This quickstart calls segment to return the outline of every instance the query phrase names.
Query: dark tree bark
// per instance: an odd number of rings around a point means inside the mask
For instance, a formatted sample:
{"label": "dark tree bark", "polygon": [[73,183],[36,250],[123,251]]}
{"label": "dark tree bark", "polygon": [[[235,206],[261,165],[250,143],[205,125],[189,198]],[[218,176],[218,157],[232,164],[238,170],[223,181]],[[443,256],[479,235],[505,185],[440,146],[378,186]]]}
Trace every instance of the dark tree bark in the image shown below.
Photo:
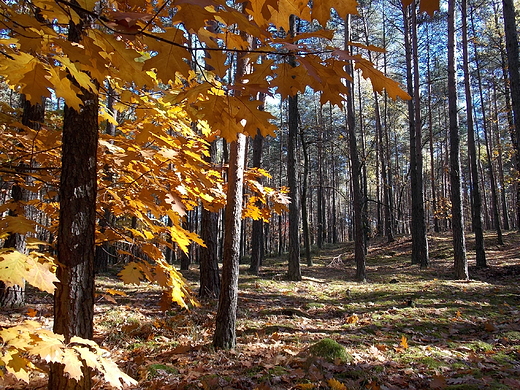
{"label": "dark tree bark", "polygon": [[[289,206],[289,242],[288,265],[288,279],[294,281],[300,281],[302,277],[300,263],[300,238],[299,234],[300,224],[300,204],[298,178],[297,159],[298,120],[299,113],[298,108],[298,94],[288,97],[288,103],[289,107],[288,114],[288,135],[287,158],[287,171],[289,190],[289,195],[291,199]],[[294,36],[294,32],[296,21],[296,17],[291,14],[290,21],[291,29],[290,34]],[[290,62],[292,66],[296,66],[294,57],[290,57]]]}
{"label": "dark tree bark", "polygon": [[449,117],[450,141],[450,167],[451,189],[452,215],[452,227],[454,251],[454,269],[456,278],[465,280],[469,279],[468,266],[466,254],[466,250],[461,192],[460,138],[457,108],[456,60],[455,35],[455,0],[450,0],[448,12],[448,95]]}
{"label": "dark tree bark", "polygon": [[[218,261],[218,213],[203,209],[201,213],[201,238],[207,247],[201,247],[199,252],[200,274],[200,284],[199,297],[204,298],[218,298],[220,290],[220,279]],[[210,148],[210,155],[207,160],[214,160],[216,156],[216,142],[212,141]]]}
{"label": "dark tree bark", "polygon": [[[513,110],[514,132],[513,144],[516,153],[515,160],[517,173],[520,173],[520,70],[519,47],[517,29],[515,16],[516,14],[514,0],[503,0],[503,6],[504,26],[506,46],[507,55],[508,71],[510,82],[511,101]],[[516,187],[517,191],[516,204],[516,223],[517,229],[520,229],[520,186],[517,182]]]}
{"label": "dark tree bark", "polygon": [[[102,272],[106,272],[110,263],[117,257],[115,247],[109,242],[104,242],[96,247],[96,250],[94,268],[96,273]],[[116,94],[109,80],[106,82],[107,92],[107,98],[106,109],[111,113],[115,120],[117,120],[117,110],[114,109],[114,105],[116,101]],[[109,227],[112,222],[113,216],[109,209],[104,211],[103,216],[99,221],[99,228],[102,233]],[[105,133],[111,136],[115,136],[116,130],[116,126],[114,123],[107,120],[105,126]],[[110,172],[109,171],[109,167],[104,167],[107,177],[106,177],[109,181],[113,180]]]}
{"label": "dark tree bark", "polygon": [[416,4],[414,0],[411,5],[404,9],[404,16],[405,27],[404,31],[407,69],[407,78],[408,92],[413,98],[408,103],[409,126],[410,136],[410,168],[411,190],[411,222],[412,244],[412,264],[418,264],[422,268],[427,268],[429,264],[428,242],[427,237],[424,206],[423,171],[422,138],[422,128],[420,106],[420,94],[417,31],[416,27],[417,23],[416,18]]}
{"label": "dark tree bark", "polygon": [[299,235],[300,215],[298,177],[296,157],[297,152],[298,124],[298,95],[289,97],[289,122],[287,164],[289,192],[291,202],[289,205],[289,242],[288,275],[289,280],[296,281],[301,280],[300,255],[300,239]]}
{"label": "dark tree bark", "polygon": [[309,226],[308,207],[307,203],[308,181],[310,167],[309,166],[309,157],[308,153],[307,144],[304,138],[304,132],[300,130],[300,138],[301,142],[304,161],[304,166],[301,198],[302,220],[303,235],[305,251],[306,261],[307,266],[312,266],[313,262],[311,254],[311,250],[310,235]]}
{"label": "dark tree bark", "polygon": [[468,19],[467,10],[467,0],[461,0],[461,7],[462,33],[463,55],[463,62],[464,80],[468,136],[468,151],[470,167],[471,181],[471,190],[470,194],[472,198],[472,224],[475,235],[476,255],[476,264],[479,268],[487,266],[484,244],[484,239],[481,215],[482,215],[482,206],[481,195],[479,187],[479,176],[475,140],[475,132],[473,118],[473,109],[471,85],[469,66],[468,41],[468,34],[467,23]]}
{"label": "dark tree bark", "polygon": [[[260,267],[263,261],[264,255],[264,221],[260,219],[252,221],[251,254],[251,262],[249,272],[255,275],[259,274]],[[254,168],[261,168],[262,164],[263,143],[264,139],[259,130],[253,140],[253,147],[252,164]],[[265,94],[261,94],[260,98],[261,102],[265,100]]]}
{"label": "dark tree bark", "polygon": [[236,318],[237,310],[240,240],[242,207],[243,201],[243,181],[246,146],[246,136],[239,133],[237,140],[230,144],[227,203],[225,211],[225,225],[223,255],[222,282],[220,293],[213,344],[215,348],[232,349],[236,344]]}
{"label": "dark tree bark", "polygon": [[430,29],[428,24],[427,26],[426,33],[427,49],[426,47],[427,57],[427,73],[428,95],[428,119],[430,163],[430,178],[433,221],[434,223],[434,230],[437,234],[440,232],[437,196],[437,187],[435,173],[434,147],[433,120],[432,93],[431,59],[430,54],[431,49],[430,44]]}
{"label": "dark tree bark", "polygon": [[[353,86],[351,81],[347,81],[347,86],[349,93],[346,98],[347,116],[347,131],[352,171],[351,175],[352,181],[354,224],[355,258],[356,266],[356,280],[360,282],[366,282],[365,232],[363,224],[364,219],[363,214],[363,205],[364,201],[361,189],[361,165],[359,159],[356,132],[356,123],[355,123]],[[347,44],[350,40],[350,18],[348,15],[345,21],[345,47],[347,50]],[[349,64],[346,70],[349,75],[353,76],[353,71],[352,64]]]}
{"label": "dark tree bark", "polygon": [[[59,280],[54,298],[54,332],[64,335],[66,343],[74,336],[91,339],[93,335],[95,233],[96,215],[97,171],[98,117],[98,96],[92,92],[82,89],[80,97],[83,103],[79,112],[65,105],[62,144],[62,164],[59,195],[60,203],[57,252],[58,260],[57,276]],[[78,382],[65,375],[62,364],[52,364],[49,377],[49,390],[89,390],[93,386],[90,369],[84,369],[83,378]],[[86,22],[85,17],[78,25],[71,21],[69,25],[69,41],[80,42]]]}

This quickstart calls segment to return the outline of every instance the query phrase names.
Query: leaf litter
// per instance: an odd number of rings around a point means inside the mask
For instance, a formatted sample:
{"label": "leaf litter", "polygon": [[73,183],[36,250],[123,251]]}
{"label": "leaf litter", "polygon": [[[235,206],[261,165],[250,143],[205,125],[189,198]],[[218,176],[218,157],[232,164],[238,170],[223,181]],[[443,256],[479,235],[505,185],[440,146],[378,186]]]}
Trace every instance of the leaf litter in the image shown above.
{"label": "leaf litter", "polygon": [[[159,309],[160,289],[149,285],[135,286],[124,285],[114,276],[118,271],[97,277],[98,298],[95,320],[95,341],[110,352],[121,369],[140,383],[134,389],[379,389],[520,388],[520,289],[516,282],[520,274],[519,233],[509,233],[506,237],[507,245],[501,248],[486,243],[489,269],[480,270],[473,267],[473,252],[468,251],[471,281],[453,281],[449,234],[430,237],[432,267],[424,272],[410,264],[410,240],[403,238],[394,243],[372,242],[367,259],[368,284],[353,283],[355,270],[352,244],[330,246],[315,254],[313,267],[302,266],[303,282],[284,281],[286,265],[284,258],[267,259],[259,277],[247,274],[244,264],[240,285],[236,348],[229,351],[215,350],[211,345],[217,301],[206,301],[191,310],[173,308],[165,313]],[[0,313],[0,326],[13,326],[31,318],[52,325],[52,298],[28,287],[26,307]],[[331,339],[345,347],[349,361],[332,360],[312,355],[310,346],[324,339]],[[45,378],[40,374],[28,384],[5,381],[6,389],[35,389],[44,387]],[[199,273],[194,269],[184,273],[184,277],[196,288]],[[331,263],[339,256],[343,259],[344,272]],[[493,242],[493,235],[488,235],[485,240]],[[105,389],[100,381],[96,388]],[[106,299],[107,292],[116,292]]]}

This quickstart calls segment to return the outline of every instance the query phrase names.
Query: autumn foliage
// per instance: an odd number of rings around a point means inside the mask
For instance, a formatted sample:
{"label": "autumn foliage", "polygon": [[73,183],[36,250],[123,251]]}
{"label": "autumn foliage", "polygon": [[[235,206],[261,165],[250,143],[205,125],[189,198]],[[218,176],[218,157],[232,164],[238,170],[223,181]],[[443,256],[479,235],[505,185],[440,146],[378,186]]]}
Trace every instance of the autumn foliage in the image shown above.
{"label": "autumn foliage", "polygon": [[[100,134],[98,153],[98,215],[97,244],[120,242],[120,254],[133,258],[119,274],[125,283],[156,282],[163,288],[162,306],[167,309],[172,302],[188,307],[197,303],[179,273],[164,260],[163,249],[174,246],[184,250],[192,243],[204,245],[197,235],[183,228],[184,213],[200,205],[214,212],[224,206],[226,186],[223,174],[225,168],[208,163],[209,143],[218,137],[233,142],[238,133],[272,135],[276,129],[270,113],[262,109],[258,94],[278,94],[284,98],[310,88],[321,93],[321,101],[341,106],[345,95],[346,64],[353,62],[379,93],[386,91],[390,97],[407,99],[409,95],[366,59],[333,46],[334,31],[326,29],[332,11],[340,18],[356,13],[356,0],[341,1],[319,0],[311,2],[283,0],[248,1],[243,11],[223,0],[180,0],[176,1],[114,0],[99,3],[94,0],[34,0],[30,2],[2,2],[0,6],[3,34],[0,43],[0,73],[4,85],[36,105],[47,99],[47,115],[39,131],[21,124],[19,110],[3,102],[0,121],[2,144],[0,152],[2,182],[15,183],[35,196],[22,203],[1,204],[0,234],[2,238],[14,233],[27,235],[28,255],[7,247],[0,251],[1,279],[8,285],[22,285],[26,282],[51,294],[54,289],[56,260],[52,250],[57,230],[59,201],[56,196],[59,180],[62,115],[64,105],[78,111],[82,110],[81,89],[97,95],[100,103],[99,122],[103,126],[115,125],[115,133]],[[81,376],[81,363],[98,371],[108,383],[117,387],[133,381],[114,367],[99,347],[91,341],[76,338],[66,345],[60,337],[30,321],[18,327],[0,331],[4,346],[0,362],[6,371],[27,382],[33,366],[28,357],[63,363],[67,374],[74,378]],[[268,220],[271,211],[281,212],[289,202],[285,190],[264,187],[258,178],[269,174],[259,169],[246,172],[248,188],[244,217]],[[233,60],[238,53],[243,53],[248,68],[245,75],[234,81],[231,72]],[[67,25],[89,23],[80,44],[67,40]],[[311,26],[293,37],[287,36],[290,14]],[[30,214],[44,216],[35,221],[25,214],[28,207],[37,211]],[[296,56],[296,68],[288,63],[289,56]],[[16,216],[7,216],[8,210],[17,210]],[[366,50],[379,49],[356,44]],[[50,241],[40,240],[39,236],[51,237]]]}

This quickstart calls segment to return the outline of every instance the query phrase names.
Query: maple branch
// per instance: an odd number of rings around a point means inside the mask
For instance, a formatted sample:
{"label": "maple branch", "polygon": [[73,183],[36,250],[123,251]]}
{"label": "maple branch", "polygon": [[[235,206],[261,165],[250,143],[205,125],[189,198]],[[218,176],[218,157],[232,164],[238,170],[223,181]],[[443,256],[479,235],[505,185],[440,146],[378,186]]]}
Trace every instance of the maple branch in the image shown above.
{"label": "maple branch", "polygon": [[[93,11],[87,10],[78,5],[65,0],[54,0],[58,3],[70,6],[72,8],[77,11],[83,12],[99,20],[103,25],[106,28],[112,32],[129,36],[135,36],[142,35],[170,45],[184,49],[192,53],[198,51],[222,51],[232,53],[240,53],[245,54],[249,53],[262,54],[268,54],[282,56],[301,56],[325,54],[329,54],[334,51],[329,49],[317,51],[295,51],[279,52],[271,50],[247,49],[242,49],[222,47],[214,48],[208,47],[202,48],[184,45],[178,43],[151,33],[144,31],[150,24],[157,15],[157,13],[146,25],[146,26],[137,31],[122,31],[112,28],[104,22],[112,22],[109,18]],[[165,4],[166,4],[170,1],[168,0]]]}
{"label": "maple branch", "polygon": [[8,58],[12,60],[15,60],[15,58],[8,54],[3,51],[0,51],[0,55],[1,54]]}

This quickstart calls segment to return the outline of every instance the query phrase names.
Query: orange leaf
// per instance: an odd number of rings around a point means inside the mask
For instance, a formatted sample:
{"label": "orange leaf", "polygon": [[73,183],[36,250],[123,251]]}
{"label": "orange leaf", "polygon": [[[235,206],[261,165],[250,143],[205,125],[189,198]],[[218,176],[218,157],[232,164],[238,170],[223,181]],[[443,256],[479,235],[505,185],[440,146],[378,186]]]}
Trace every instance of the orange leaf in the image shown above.
{"label": "orange leaf", "polygon": [[407,339],[407,337],[403,335],[401,339],[401,341],[400,345],[403,349],[407,349],[409,347]]}

